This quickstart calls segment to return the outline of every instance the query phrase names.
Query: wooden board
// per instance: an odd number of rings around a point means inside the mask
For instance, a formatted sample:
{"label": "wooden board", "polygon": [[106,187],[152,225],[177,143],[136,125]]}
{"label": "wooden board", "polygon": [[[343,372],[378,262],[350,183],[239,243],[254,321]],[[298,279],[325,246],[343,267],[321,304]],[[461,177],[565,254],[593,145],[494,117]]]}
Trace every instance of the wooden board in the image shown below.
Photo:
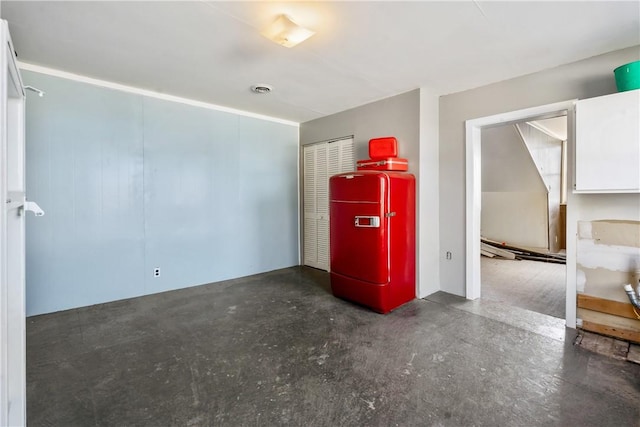
{"label": "wooden board", "polygon": [[486,257],[493,258],[495,257],[495,254],[489,252],[481,249],[480,254],[481,252],[481,255]]}
{"label": "wooden board", "polygon": [[582,320],[582,329],[610,336],[637,343],[640,343],[640,320],[636,320],[582,308],[577,308],[577,317]]}
{"label": "wooden board", "polygon": [[566,249],[566,204],[560,204],[559,208],[558,229],[558,243],[559,249]]}
{"label": "wooden board", "polygon": [[549,257],[544,257],[536,256],[521,254],[516,254],[516,259],[532,260],[535,261],[552,263],[565,265],[567,261]]}
{"label": "wooden board", "polygon": [[582,336],[579,345],[584,348],[591,351],[621,360],[626,360],[630,345],[628,342],[594,333],[585,331],[581,333]]}
{"label": "wooden board", "polygon": [[562,260],[566,259],[566,254],[556,254],[533,249],[534,248],[521,247],[499,242],[481,237],[481,242],[497,248],[508,250],[513,252],[539,256],[557,258]]}
{"label": "wooden board", "polygon": [[514,260],[516,256],[515,255],[514,253],[488,245],[484,243],[481,243],[481,250],[491,253],[504,258]]}
{"label": "wooden board", "polygon": [[640,343],[640,332],[621,328],[604,325],[588,321],[583,320],[582,325],[582,329],[593,332],[633,342]]}
{"label": "wooden board", "polygon": [[583,294],[578,294],[578,307],[599,312],[627,318],[630,319],[637,319],[637,317],[633,310],[633,306],[629,303],[624,303]]}

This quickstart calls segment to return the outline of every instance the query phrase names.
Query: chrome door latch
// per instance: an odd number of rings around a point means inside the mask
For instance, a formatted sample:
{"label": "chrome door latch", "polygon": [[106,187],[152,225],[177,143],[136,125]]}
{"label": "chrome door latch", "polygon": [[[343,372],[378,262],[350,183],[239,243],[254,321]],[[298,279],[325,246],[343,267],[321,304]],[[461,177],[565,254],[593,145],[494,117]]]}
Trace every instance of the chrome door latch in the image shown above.
{"label": "chrome door latch", "polygon": [[355,227],[374,228],[380,228],[380,217],[376,216],[355,216],[354,223]]}

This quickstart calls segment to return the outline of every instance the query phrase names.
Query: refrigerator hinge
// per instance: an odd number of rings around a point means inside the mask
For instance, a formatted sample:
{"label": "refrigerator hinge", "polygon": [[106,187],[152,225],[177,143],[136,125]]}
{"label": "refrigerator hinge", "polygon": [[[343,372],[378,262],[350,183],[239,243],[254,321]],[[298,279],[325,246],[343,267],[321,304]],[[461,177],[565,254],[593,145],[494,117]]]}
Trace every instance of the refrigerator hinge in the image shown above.
{"label": "refrigerator hinge", "polygon": [[388,212],[390,213],[386,213],[385,216],[386,218],[390,218],[391,217],[396,216],[396,212]]}

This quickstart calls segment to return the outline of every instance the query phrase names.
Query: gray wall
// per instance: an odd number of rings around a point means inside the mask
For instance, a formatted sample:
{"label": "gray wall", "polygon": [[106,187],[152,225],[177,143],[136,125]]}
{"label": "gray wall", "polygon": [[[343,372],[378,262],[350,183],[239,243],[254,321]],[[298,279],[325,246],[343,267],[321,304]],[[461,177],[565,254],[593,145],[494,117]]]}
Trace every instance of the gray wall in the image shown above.
{"label": "gray wall", "polygon": [[414,174],[418,172],[419,149],[419,124],[420,90],[415,90],[376,102],[342,112],[300,124],[300,143],[303,145],[343,136],[354,135],[355,159],[368,159],[368,141],[373,138],[387,136],[394,136],[398,139],[399,157],[408,158],[410,171]]}
{"label": "gray wall", "polygon": [[[47,92],[43,99],[30,94],[27,103],[27,195],[45,210],[46,216],[38,218],[29,217],[27,224],[27,310],[29,315],[49,312],[234,278],[298,264],[298,131],[296,127],[131,94],[31,72],[23,71],[24,82]],[[152,277],[153,267],[161,267],[161,277]]]}
{"label": "gray wall", "polygon": [[481,155],[482,189],[481,236],[498,241],[505,241],[515,245],[539,248],[548,248],[548,219],[547,190],[530,153],[514,125],[506,125],[482,130]]}
{"label": "gray wall", "polygon": [[423,297],[439,289],[438,267],[437,178],[437,123],[438,99],[426,91],[415,90],[359,107],[301,124],[300,129],[300,141],[302,145],[347,135],[354,135],[354,139],[356,159],[368,159],[368,141],[372,138],[386,136],[395,136],[398,140],[400,157],[408,158],[409,164],[409,171],[415,175],[417,180],[417,272],[416,295]]}
{"label": "gray wall", "polygon": [[505,192],[510,191],[543,192],[547,191],[545,186],[527,148],[518,133],[514,125],[506,125],[482,130],[481,154],[482,158],[482,192]]}
{"label": "gray wall", "polygon": [[[440,264],[441,290],[459,295],[465,295],[465,121],[471,119],[579,98],[583,99],[616,92],[613,69],[620,65],[640,59],[640,48],[636,46],[521,77],[466,91],[441,97],[439,110],[440,118],[440,239],[442,251],[451,250],[454,255],[452,260],[442,260]],[[640,194],[621,194],[617,195],[571,195],[567,215],[567,230],[575,230],[577,220],[604,219],[637,219],[640,214]],[[569,235],[568,240],[575,239],[575,235]]]}

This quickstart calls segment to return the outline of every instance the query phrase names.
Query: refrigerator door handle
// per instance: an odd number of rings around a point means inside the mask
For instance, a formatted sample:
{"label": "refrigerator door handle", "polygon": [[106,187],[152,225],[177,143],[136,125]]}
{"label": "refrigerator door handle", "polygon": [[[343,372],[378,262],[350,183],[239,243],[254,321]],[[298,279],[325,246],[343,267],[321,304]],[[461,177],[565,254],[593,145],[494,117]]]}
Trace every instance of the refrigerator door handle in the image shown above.
{"label": "refrigerator door handle", "polygon": [[380,228],[380,216],[354,216],[354,223],[355,227],[368,228]]}

